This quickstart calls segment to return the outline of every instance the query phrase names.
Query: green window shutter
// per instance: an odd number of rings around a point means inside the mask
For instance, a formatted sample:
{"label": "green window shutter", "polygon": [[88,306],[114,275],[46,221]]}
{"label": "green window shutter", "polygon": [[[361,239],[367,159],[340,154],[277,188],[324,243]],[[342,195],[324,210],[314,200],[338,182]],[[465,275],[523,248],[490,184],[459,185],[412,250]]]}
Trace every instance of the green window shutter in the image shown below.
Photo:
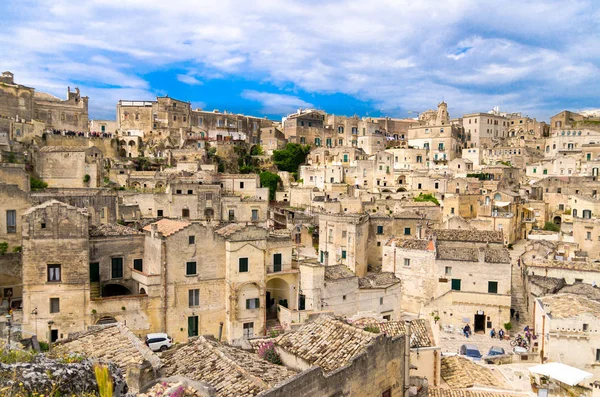
{"label": "green window shutter", "polygon": [[259,298],[255,298],[255,308],[260,308],[260,302]]}
{"label": "green window shutter", "polygon": [[198,336],[198,316],[191,316],[189,317],[188,318],[188,337]]}
{"label": "green window shutter", "polygon": [[452,279],[451,284],[451,289],[453,290],[460,291],[461,289],[461,280],[459,279]]}
{"label": "green window shutter", "polygon": [[142,272],[143,270],[143,259],[134,259],[134,263],[133,263],[135,271],[136,270]]}
{"label": "green window shutter", "polygon": [[111,277],[114,278],[122,278],[123,276],[123,258],[118,257],[120,258],[112,258],[111,263]]}
{"label": "green window shutter", "polygon": [[494,293],[494,294],[498,293],[498,282],[493,281],[489,281],[488,284],[488,293]]}
{"label": "green window shutter", "polygon": [[411,233],[411,229],[409,228],[404,228],[404,235],[410,235]]}
{"label": "green window shutter", "polygon": [[248,272],[248,258],[239,258],[239,272]]}
{"label": "green window shutter", "polygon": [[273,270],[274,272],[278,272],[282,270],[282,254],[280,253],[276,253],[278,254],[274,254],[273,259],[274,264],[274,268]]}
{"label": "green window shutter", "polygon": [[346,259],[346,250],[342,250],[342,259]]}
{"label": "green window shutter", "polygon": [[196,263],[195,261],[191,261],[186,263],[186,275],[193,275],[197,274]]}

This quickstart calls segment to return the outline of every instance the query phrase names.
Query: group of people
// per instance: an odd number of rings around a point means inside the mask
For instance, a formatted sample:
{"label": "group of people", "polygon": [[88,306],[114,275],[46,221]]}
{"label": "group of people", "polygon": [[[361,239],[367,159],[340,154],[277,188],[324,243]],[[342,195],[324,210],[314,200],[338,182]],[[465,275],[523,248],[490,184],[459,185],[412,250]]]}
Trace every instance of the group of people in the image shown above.
{"label": "group of people", "polygon": [[55,135],[71,136],[86,137],[86,136],[92,138],[112,138],[113,133],[99,132],[90,132],[88,133],[79,131],[63,130],[53,129],[52,132]]}
{"label": "group of people", "polygon": [[496,338],[496,336],[501,340],[503,340],[505,335],[505,333],[503,329],[500,329],[497,333],[494,327],[492,329],[490,332],[490,337],[492,338]]}

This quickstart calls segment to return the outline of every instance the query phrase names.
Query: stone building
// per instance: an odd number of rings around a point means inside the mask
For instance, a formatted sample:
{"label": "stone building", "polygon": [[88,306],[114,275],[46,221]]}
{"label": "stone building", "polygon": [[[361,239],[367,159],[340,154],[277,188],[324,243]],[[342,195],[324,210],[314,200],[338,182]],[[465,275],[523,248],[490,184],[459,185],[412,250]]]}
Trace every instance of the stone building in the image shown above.
{"label": "stone building", "polygon": [[434,312],[440,319],[441,324],[463,327],[466,323],[472,324],[473,331],[487,333],[488,329],[501,326],[509,320],[509,310],[511,303],[511,270],[510,257],[506,248],[501,247],[503,242],[501,233],[465,230],[435,230],[432,237],[428,239],[399,240],[393,239],[383,247],[383,261],[382,270],[392,272],[402,281],[403,289],[402,305],[405,310],[415,313]]}
{"label": "stone building", "polygon": [[24,212],[31,207],[31,203],[29,199],[30,186],[29,175],[27,174],[23,165],[6,163],[0,163],[0,242],[3,241],[9,243],[9,251],[21,245],[21,217]]}
{"label": "stone building", "polygon": [[79,88],[75,88],[73,93],[69,87],[67,90],[67,99],[63,100],[46,93],[36,91],[33,96],[34,106],[34,110],[33,119],[45,122],[47,129],[64,130],[76,132],[88,132],[88,97],[82,97]]}
{"label": "stone building", "polygon": [[319,215],[319,253],[320,263],[327,266],[341,264],[345,265],[359,277],[364,277],[367,272],[368,257],[367,252],[367,248],[369,233],[369,220],[368,216],[356,214],[332,215],[323,215]]}
{"label": "stone building", "polygon": [[482,147],[484,148],[493,146],[493,143],[498,142],[503,138],[508,137],[509,125],[509,120],[502,115],[492,111],[488,113],[479,113],[465,114],[462,119],[466,140],[467,147]]}
{"label": "stone building", "polygon": [[325,129],[325,120],[326,114],[322,111],[307,109],[303,110],[301,109],[296,113],[288,115],[283,121],[283,131],[286,139],[291,143],[307,144],[316,146],[334,146],[332,141],[330,145],[327,145],[327,139],[333,141],[333,132]]}
{"label": "stone building", "polygon": [[535,334],[539,336],[533,348],[546,360],[559,362],[579,368],[594,374],[592,382],[600,380],[600,368],[597,364],[600,360],[600,337],[598,333],[600,329],[600,303],[580,295],[560,294],[536,298],[533,310],[533,326]]}
{"label": "stone building", "polygon": [[87,148],[73,147],[66,147],[44,146],[35,153],[35,169],[38,174],[50,187],[67,188],[80,188],[85,187],[96,188],[103,185],[104,163],[104,158],[102,152],[98,149],[94,147]]}
{"label": "stone building", "polygon": [[18,84],[14,82],[14,76],[10,71],[5,71],[0,78],[0,116],[12,119],[22,119],[26,121],[32,120],[34,115],[34,103],[33,99],[35,90],[34,88]]}

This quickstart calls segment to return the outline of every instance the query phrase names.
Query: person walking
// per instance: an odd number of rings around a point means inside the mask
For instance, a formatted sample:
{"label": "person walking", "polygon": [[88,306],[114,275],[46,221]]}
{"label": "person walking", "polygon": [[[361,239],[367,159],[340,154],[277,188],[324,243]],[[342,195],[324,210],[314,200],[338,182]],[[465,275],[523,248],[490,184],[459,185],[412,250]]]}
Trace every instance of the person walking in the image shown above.
{"label": "person walking", "polygon": [[520,316],[519,312],[517,311],[516,310],[515,316],[516,322],[519,322]]}

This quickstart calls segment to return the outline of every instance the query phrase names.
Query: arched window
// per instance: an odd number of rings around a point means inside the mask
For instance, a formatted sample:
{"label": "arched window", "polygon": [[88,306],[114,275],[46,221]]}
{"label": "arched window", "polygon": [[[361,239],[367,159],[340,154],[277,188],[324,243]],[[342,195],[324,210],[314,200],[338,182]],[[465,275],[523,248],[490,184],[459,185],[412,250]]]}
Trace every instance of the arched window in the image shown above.
{"label": "arched window", "polygon": [[500,193],[496,193],[494,196],[494,200],[496,201],[500,201],[502,198],[501,194]]}

